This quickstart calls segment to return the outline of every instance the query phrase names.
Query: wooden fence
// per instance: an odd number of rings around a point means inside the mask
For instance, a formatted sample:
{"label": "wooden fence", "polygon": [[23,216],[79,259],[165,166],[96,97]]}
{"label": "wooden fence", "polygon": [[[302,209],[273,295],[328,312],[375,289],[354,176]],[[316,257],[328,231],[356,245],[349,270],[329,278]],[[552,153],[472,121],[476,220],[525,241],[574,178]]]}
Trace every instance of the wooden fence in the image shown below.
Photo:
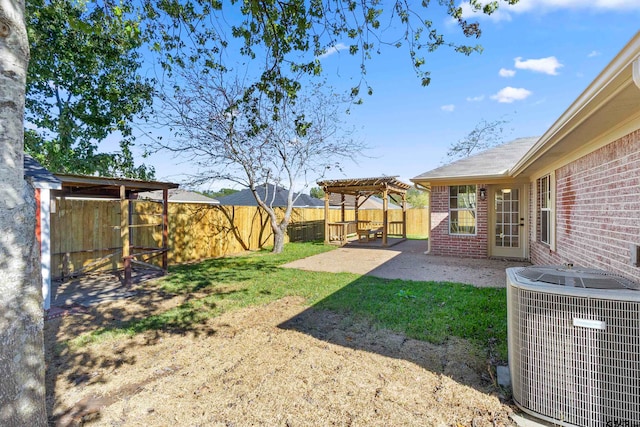
{"label": "wooden fence", "polygon": [[[274,242],[267,214],[259,208],[243,206],[224,206],[178,203],[169,203],[169,264],[175,264],[228,255],[258,249]],[[100,270],[121,268],[120,211],[120,201],[65,199],[57,199],[55,209],[51,216],[52,277],[60,278],[84,270]],[[132,213],[131,244],[135,247],[159,247],[162,238],[161,215],[162,207],[160,203],[148,201],[132,201]],[[324,208],[298,208],[293,211],[286,241],[312,241],[324,239]],[[407,235],[428,236],[428,209],[408,209],[407,214]],[[360,210],[358,219],[382,222],[382,210]],[[389,221],[402,221],[402,210],[388,210]],[[341,213],[339,209],[330,209],[329,222],[341,221]],[[354,221],[354,210],[347,210],[345,220]]]}

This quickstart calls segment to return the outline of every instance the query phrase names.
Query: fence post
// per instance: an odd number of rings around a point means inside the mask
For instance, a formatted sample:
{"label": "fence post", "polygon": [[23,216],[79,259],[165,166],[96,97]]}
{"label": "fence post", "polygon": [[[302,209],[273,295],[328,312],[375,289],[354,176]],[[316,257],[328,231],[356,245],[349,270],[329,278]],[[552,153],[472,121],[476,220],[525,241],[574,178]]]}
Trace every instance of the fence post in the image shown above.
{"label": "fence post", "polygon": [[126,197],[126,187],[122,184],[120,187],[120,197],[121,217],[120,226],[122,246],[122,252],[124,268],[124,281],[127,286],[131,284],[131,268],[129,222],[130,222],[129,211],[129,202]]}
{"label": "fence post", "polygon": [[163,251],[162,256],[162,269],[166,275],[168,268],[168,189],[162,189],[163,197],[162,224],[162,247]]}

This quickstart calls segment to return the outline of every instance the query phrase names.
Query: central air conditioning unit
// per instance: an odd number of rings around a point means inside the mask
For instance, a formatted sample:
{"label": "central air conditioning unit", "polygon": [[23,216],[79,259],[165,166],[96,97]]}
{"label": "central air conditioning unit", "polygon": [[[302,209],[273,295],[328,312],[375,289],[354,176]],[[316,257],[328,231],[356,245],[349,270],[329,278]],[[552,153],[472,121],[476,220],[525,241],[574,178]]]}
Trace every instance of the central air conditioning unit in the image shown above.
{"label": "central air conditioning unit", "polygon": [[533,266],[507,269],[508,346],[510,371],[515,403],[527,413],[557,425],[587,427],[640,426],[640,286],[624,278],[603,271],[578,267],[552,266]]}

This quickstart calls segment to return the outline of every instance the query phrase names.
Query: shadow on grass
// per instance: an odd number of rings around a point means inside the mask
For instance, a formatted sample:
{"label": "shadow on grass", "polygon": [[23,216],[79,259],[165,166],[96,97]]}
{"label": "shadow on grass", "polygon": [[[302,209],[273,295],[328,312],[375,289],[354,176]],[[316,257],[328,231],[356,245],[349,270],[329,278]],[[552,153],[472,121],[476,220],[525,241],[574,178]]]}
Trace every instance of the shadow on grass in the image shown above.
{"label": "shadow on grass", "polygon": [[468,285],[440,282],[415,282],[362,276],[322,299],[298,315],[279,325],[280,328],[301,332],[330,343],[346,347],[410,361],[430,371],[447,375],[457,381],[485,392],[494,385],[490,366],[506,358],[506,309],[504,289],[478,288]]}

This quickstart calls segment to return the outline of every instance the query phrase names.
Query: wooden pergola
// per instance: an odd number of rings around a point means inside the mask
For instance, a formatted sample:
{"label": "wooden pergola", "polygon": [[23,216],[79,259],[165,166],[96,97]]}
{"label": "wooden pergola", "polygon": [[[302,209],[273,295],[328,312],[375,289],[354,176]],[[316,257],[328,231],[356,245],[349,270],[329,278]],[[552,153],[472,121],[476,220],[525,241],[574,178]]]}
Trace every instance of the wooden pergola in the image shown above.
{"label": "wooden pergola", "polygon": [[[382,246],[388,246],[389,223],[388,216],[388,199],[395,196],[401,198],[402,214],[402,240],[406,239],[406,193],[411,186],[398,180],[398,176],[340,179],[338,180],[324,180],[317,183],[325,192],[325,243],[330,243],[330,229],[333,225],[338,230],[342,243],[346,243],[346,236],[351,233],[356,232],[359,238],[366,235],[368,241],[370,231],[382,235]],[[383,219],[381,229],[377,230],[367,230],[358,218],[358,210],[367,199],[372,196],[381,196],[383,203]],[[329,223],[329,200],[330,194],[341,194],[341,223]],[[355,212],[355,221],[345,221],[345,195],[355,196],[354,208]]]}
{"label": "wooden pergola", "polygon": [[[179,184],[165,182],[149,181],[121,178],[95,177],[90,176],[57,174],[54,176],[61,181],[63,189],[51,192],[53,197],[101,198],[120,199],[121,212],[120,225],[121,250],[124,269],[124,281],[127,285],[131,284],[132,268],[132,263],[136,263],[153,268],[158,268],[154,265],[135,259],[143,255],[162,256],[161,268],[166,274],[168,261],[168,190],[178,188]],[[131,244],[134,225],[132,219],[132,203],[137,197],[137,193],[162,189],[163,206],[161,215],[162,235],[161,247],[136,247]],[[86,251],[92,251],[96,248],[87,248]]]}

